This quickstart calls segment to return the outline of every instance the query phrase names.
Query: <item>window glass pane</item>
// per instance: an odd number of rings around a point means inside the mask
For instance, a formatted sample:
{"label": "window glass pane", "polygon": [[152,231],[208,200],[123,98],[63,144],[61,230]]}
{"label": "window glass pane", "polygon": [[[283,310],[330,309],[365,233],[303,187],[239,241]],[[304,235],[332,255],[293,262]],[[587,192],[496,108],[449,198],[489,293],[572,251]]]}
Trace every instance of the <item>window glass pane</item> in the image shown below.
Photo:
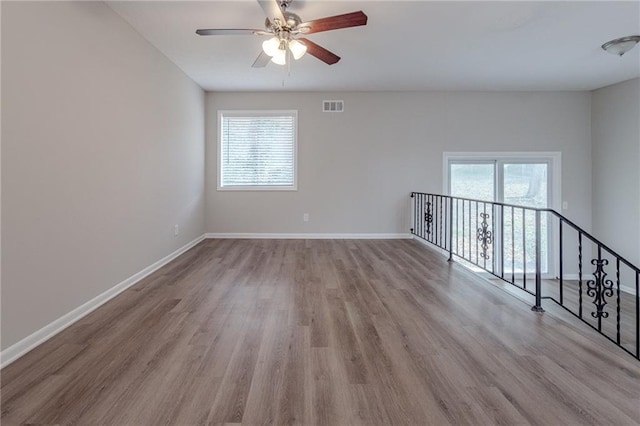
{"label": "window glass pane", "polygon": [[290,188],[295,186],[295,150],[296,118],[295,113],[287,112],[247,112],[243,113],[221,113],[220,180],[220,187],[237,187],[262,186]]}
{"label": "window glass pane", "polygon": [[[493,222],[492,206],[481,203],[457,200],[452,213],[453,221],[456,225],[453,235],[453,243],[461,257],[461,262],[474,270],[479,270],[473,263],[480,265],[492,271],[493,265],[492,260],[486,261],[480,254],[485,254],[477,238],[478,228],[482,226],[482,215],[486,214],[491,227]],[[451,195],[457,197],[490,201],[494,201],[495,187],[495,166],[493,162],[461,162],[450,164],[450,177]],[[493,247],[488,247],[490,254]],[[472,263],[469,263],[462,259],[467,259]]]}
{"label": "window glass pane", "polygon": [[[503,234],[504,254],[504,272],[518,274],[526,270],[534,274],[536,269],[535,248],[535,212],[527,210],[523,215],[522,209],[505,209]],[[548,192],[547,163],[505,163],[503,167],[504,179],[504,202],[512,204],[536,208],[546,208],[548,204]],[[546,220],[541,221],[541,247],[542,255],[541,259],[542,273],[547,273],[549,269],[549,248],[548,244],[549,228]]]}
{"label": "window glass pane", "polygon": [[539,208],[546,208],[548,204],[547,179],[547,163],[540,164],[504,164],[504,202],[507,203]]}
{"label": "window glass pane", "polygon": [[494,201],[495,187],[495,168],[493,163],[452,163],[450,166],[450,175],[451,195],[457,197],[476,199],[490,201]]}

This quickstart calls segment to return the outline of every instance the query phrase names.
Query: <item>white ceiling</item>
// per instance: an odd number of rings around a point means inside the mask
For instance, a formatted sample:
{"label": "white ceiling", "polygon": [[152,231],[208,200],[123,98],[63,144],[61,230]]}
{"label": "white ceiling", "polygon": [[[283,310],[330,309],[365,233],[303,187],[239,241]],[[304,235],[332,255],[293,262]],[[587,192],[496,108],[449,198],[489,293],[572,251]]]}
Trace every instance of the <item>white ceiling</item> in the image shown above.
{"label": "white ceiling", "polygon": [[553,2],[497,1],[321,1],[295,0],[289,10],[308,20],[361,10],[369,16],[368,26],[308,35],[310,39],[342,57],[338,64],[329,66],[309,55],[293,63],[288,77],[285,68],[271,63],[261,70],[251,68],[265,38],[257,36],[218,36],[200,37],[195,34],[196,28],[263,28],[265,16],[256,0],[230,1],[139,1],[107,2],[113,9],[203,88],[212,91],[256,91],[279,90],[288,90],[330,91],[415,90],[590,90],[640,76],[640,45],[620,58],[604,52],[599,46],[611,39],[640,33],[640,1]]}

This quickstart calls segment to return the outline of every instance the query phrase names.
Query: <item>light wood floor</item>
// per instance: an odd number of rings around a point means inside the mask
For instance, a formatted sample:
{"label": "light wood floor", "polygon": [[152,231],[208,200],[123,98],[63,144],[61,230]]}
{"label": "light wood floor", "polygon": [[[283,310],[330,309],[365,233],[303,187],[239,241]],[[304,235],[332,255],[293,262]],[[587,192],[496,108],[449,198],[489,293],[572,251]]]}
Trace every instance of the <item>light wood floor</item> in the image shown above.
{"label": "light wood floor", "polygon": [[550,313],[536,314],[524,302],[482,280],[413,241],[261,240],[207,240],[2,371],[2,424],[156,425],[169,424],[374,424],[538,424],[542,425],[637,424],[640,420],[640,363],[588,328],[566,322]]}

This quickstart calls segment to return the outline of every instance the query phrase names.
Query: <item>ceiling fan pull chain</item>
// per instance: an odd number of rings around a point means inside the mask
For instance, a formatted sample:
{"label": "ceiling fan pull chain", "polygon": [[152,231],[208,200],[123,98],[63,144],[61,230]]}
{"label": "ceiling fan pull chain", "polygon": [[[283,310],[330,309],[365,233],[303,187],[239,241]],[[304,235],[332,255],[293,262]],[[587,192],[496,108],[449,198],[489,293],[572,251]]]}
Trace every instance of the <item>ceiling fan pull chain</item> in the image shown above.
{"label": "ceiling fan pull chain", "polygon": [[286,68],[283,67],[282,85],[283,89],[285,86],[286,72]]}

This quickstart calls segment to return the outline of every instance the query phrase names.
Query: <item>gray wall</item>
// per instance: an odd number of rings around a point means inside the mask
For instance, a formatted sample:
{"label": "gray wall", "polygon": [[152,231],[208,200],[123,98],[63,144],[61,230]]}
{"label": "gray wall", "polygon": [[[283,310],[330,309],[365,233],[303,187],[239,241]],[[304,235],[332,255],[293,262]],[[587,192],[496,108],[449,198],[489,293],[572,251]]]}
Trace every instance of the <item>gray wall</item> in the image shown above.
{"label": "gray wall", "polygon": [[[490,92],[484,93],[464,92],[276,93],[216,93],[206,94],[207,156],[206,176],[207,232],[219,233],[407,233],[409,226],[408,195],[413,190],[442,193],[442,157],[444,151],[562,151],[562,193],[570,208],[563,212],[588,229],[591,225],[591,169],[590,94],[586,92],[540,92],[534,93]],[[299,161],[298,192],[225,192],[216,190],[217,168],[217,113],[218,109],[297,109],[299,113]],[[345,113],[321,113],[322,99],[345,99]],[[311,215],[307,224],[301,218],[306,211]]]}
{"label": "gray wall", "polygon": [[593,192],[593,234],[636,265],[640,265],[640,77],[597,90],[592,93]]}
{"label": "gray wall", "polygon": [[[13,344],[200,236],[204,230],[204,92],[102,2],[2,2],[2,349]],[[174,224],[179,224],[181,233],[174,238]]]}

